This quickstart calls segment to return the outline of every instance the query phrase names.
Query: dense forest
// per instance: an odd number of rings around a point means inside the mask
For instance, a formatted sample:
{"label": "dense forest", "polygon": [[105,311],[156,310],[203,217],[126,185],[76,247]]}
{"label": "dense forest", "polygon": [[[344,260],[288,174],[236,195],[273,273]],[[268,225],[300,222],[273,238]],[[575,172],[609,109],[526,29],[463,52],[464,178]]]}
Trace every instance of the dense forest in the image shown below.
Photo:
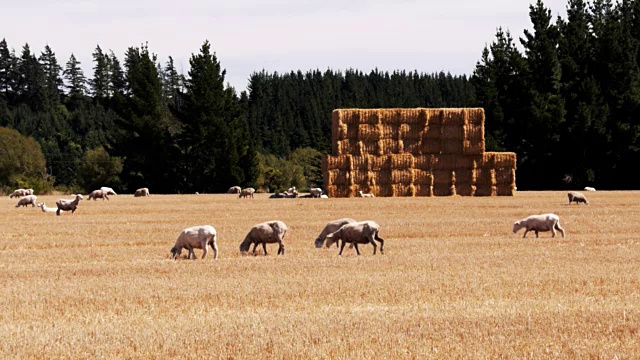
{"label": "dense forest", "polygon": [[225,72],[208,40],[191,56],[188,74],[179,74],[170,55],[165,64],[145,45],[130,47],[122,58],[97,46],[93,53],[93,73],[86,76],[74,54],[62,64],[49,45],[37,53],[26,44],[17,51],[4,40],[0,42],[0,127],[0,186],[6,189],[27,186],[45,193],[53,188],[88,191],[106,185],[127,193],[145,185],[155,193],[224,192],[233,184],[275,190],[294,185],[301,188],[321,185],[319,166],[322,154],[330,152],[332,110],[338,108],[421,107],[481,107],[485,108],[487,151],[513,151],[518,154],[517,185],[520,190],[592,186],[602,189],[637,189],[630,173],[640,158],[640,1],[568,0],[566,18],[554,18],[541,0],[528,8],[532,26],[517,41],[498,25],[495,40],[485,48],[470,76],[408,71],[311,70],[282,73],[255,72],[250,76],[247,90],[239,94],[225,82]]}

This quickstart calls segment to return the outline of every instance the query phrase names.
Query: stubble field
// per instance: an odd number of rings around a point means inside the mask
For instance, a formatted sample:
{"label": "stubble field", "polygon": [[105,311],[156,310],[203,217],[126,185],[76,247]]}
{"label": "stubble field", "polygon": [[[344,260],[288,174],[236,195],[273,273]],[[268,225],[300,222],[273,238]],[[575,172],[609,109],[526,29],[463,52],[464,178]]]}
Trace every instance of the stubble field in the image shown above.
{"label": "stubble field", "polygon": [[[476,197],[308,199],[268,199],[268,194],[257,194],[255,199],[238,199],[236,195],[153,195],[147,199],[124,195],[112,196],[110,201],[81,201],[75,216],[43,213],[37,208],[15,208],[16,199],[0,199],[0,358],[135,358],[156,359],[179,358],[377,359],[386,358],[580,358],[627,359],[640,357],[640,192],[585,192],[591,204],[567,205],[566,191],[543,192],[519,192],[513,197]],[[361,246],[362,256],[347,248],[340,258],[336,249],[315,249],[312,243],[327,222],[342,217],[376,220],[381,226],[380,234],[385,240],[385,255],[372,255],[371,245]],[[219,233],[220,258],[214,261],[211,250],[205,260],[169,259],[169,251],[183,227],[212,224]],[[241,256],[238,246],[253,224],[275,219],[287,222],[286,255],[276,257],[277,245],[268,245],[269,256]],[[540,232],[540,237],[511,233],[513,222],[528,215],[548,212],[559,213],[567,237]],[[51,207],[60,196],[39,196]]]}

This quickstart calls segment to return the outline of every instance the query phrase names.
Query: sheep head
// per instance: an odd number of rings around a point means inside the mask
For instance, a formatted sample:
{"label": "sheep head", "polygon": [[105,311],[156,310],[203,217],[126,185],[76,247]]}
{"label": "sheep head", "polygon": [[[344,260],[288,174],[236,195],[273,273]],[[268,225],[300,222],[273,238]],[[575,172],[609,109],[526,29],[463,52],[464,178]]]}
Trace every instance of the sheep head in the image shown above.
{"label": "sheep head", "polygon": [[179,248],[174,246],[174,247],[171,248],[171,256],[174,260],[175,259],[181,254],[182,248]]}
{"label": "sheep head", "polygon": [[524,225],[522,222],[522,221],[516,221],[513,226],[513,232],[516,233],[525,226]]}
{"label": "sheep head", "polygon": [[329,248],[335,243],[337,244],[341,237],[338,231],[335,232],[327,235],[326,238],[325,243],[326,241],[326,247]]}
{"label": "sheep head", "polygon": [[314,243],[315,247],[316,248],[322,248],[323,242],[320,238],[319,236],[318,239],[317,237]]}

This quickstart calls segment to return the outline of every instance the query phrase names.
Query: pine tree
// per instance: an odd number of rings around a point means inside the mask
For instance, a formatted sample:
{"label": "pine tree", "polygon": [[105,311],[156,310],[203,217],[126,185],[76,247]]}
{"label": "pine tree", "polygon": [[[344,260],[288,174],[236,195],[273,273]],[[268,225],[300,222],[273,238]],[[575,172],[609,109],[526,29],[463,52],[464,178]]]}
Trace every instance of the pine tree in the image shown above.
{"label": "pine tree", "polygon": [[46,44],[45,51],[40,55],[39,61],[44,72],[47,97],[51,104],[52,111],[56,111],[52,108],[57,106],[60,102],[62,92],[62,88],[64,84],[61,76],[62,68],[58,63],[54,53],[50,47]]}
{"label": "pine tree", "polygon": [[86,79],[83,72],[82,68],[80,67],[81,63],[77,60],[74,54],[72,53],[69,59],[63,72],[64,78],[68,81],[66,86],[68,90],[70,95],[76,97],[80,96],[81,97],[86,94]]}
{"label": "pine tree", "polygon": [[103,100],[109,97],[109,86],[111,74],[110,73],[110,59],[108,55],[103,52],[98,44],[93,54],[94,67],[93,68],[94,72],[93,79],[89,81],[91,88],[91,92],[94,98],[98,100]]}
{"label": "pine tree", "polygon": [[14,91],[16,85],[15,80],[15,76],[17,61],[14,52],[9,50],[7,43],[4,38],[0,43],[0,94],[10,97],[10,93]]}

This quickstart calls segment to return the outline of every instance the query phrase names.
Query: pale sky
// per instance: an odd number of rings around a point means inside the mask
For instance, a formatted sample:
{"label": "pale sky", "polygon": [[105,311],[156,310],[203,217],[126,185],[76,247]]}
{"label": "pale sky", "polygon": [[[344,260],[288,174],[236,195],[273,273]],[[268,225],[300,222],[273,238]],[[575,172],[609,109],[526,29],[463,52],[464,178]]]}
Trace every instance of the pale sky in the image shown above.
{"label": "pale sky", "polygon": [[[87,77],[93,76],[92,54],[97,44],[105,51],[113,50],[122,63],[127,47],[148,43],[149,49],[164,63],[169,55],[173,57],[179,72],[188,73],[190,54],[198,52],[204,40],[209,40],[223,68],[227,70],[226,81],[239,92],[245,90],[251,73],[263,70],[282,73],[291,71],[356,69],[368,72],[376,68],[385,71],[402,70],[429,73],[443,71],[458,75],[472,73],[484,47],[494,41],[496,30],[499,26],[510,31],[516,40],[531,26],[528,13],[531,0],[462,0],[412,1],[406,0],[336,1],[285,0],[269,1],[247,0],[225,1],[185,0],[180,1],[154,0],[0,0],[0,34],[19,55],[25,42],[39,55],[47,43],[52,48],[63,67],[72,52],[80,61]],[[545,0],[545,5],[552,10],[552,15],[565,17],[567,0]]]}

